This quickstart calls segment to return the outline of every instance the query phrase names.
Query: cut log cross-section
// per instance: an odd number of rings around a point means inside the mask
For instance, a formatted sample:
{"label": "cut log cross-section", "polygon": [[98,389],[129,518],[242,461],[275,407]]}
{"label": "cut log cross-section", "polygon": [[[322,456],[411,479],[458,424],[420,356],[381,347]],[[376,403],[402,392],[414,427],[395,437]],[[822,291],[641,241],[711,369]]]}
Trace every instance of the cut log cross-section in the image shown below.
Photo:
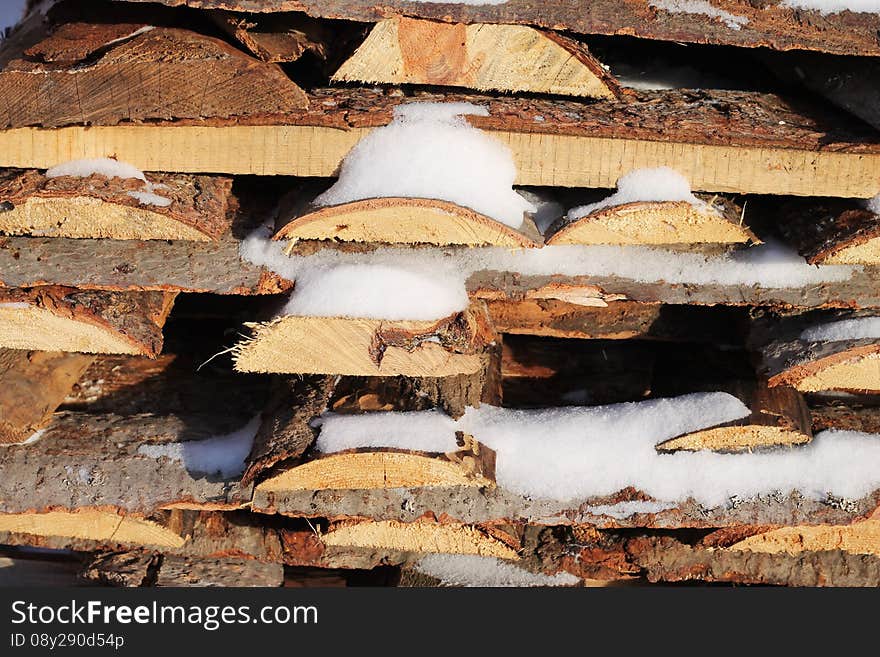
{"label": "cut log cross-section", "polygon": [[39,513],[0,514],[0,531],[46,537],[62,537],[95,541],[99,543],[112,543],[177,548],[184,544],[185,538],[159,524],[148,519],[119,515],[113,512],[94,509],[84,509],[76,511],[54,511]]}
{"label": "cut log cross-section", "polygon": [[831,550],[840,550],[853,554],[863,554],[880,555],[880,520],[871,519],[843,526],[827,525],[783,527],[748,537],[732,545],[727,549],[776,554],[785,553],[796,555],[809,551],[817,552]]}
{"label": "cut log cross-section", "polygon": [[547,239],[548,244],[620,244],[681,245],[708,244],[730,245],[761,241],[742,223],[740,210],[726,200],[718,211],[713,205],[700,206],[684,201],[629,202],[628,203],[599,209],[581,218],[561,222]]}
{"label": "cut log cross-section", "polygon": [[335,206],[313,208],[292,219],[277,232],[273,239],[286,239],[291,241],[291,249],[298,240],[335,240],[374,243],[395,243],[414,244],[525,247],[537,246],[541,241],[533,220],[526,217],[519,231],[485,215],[450,202],[432,199],[400,198],[389,197],[363,200]]}
{"label": "cut log cross-section", "polygon": [[163,341],[162,328],[173,304],[176,293],[160,292],[136,292],[130,293],[78,291],[60,287],[47,287],[28,290],[0,290],[0,348],[93,353],[139,354],[154,357],[160,353]]}
{"label": "cut log cross-section", "polygon": [[[10,61],[0,74],[0,84],[6,101],[0,111],[0,124],[4,127],[28,125],[51,127],[73,123],[113,125],[125,121],[180,119],[224,118],[272,113],[280,114],[307,107],[308,100],[304,92],[287,77],[279,67],[249,57],[221,40],[174,28],[142,28],[123,38],[108,33],[107,40],[95,39],[89,25],[68,22],[45,41],[25,52],[26,58]],[[70,62],[72,44],[83,43],[79,61]],[[63,42],[64,47],[56,49],[57,42]],[[88,58],[98,56],[93,63]]]}
{"label": "cut log cross-section", "polygon": [[616,95],[619,89],[612,77],[582,44],[572,39],[526,26],[481,24],[453,24],[401,17],[396,17],[378,23],[355,53],[332,77],[337,81],[377,83],[443,85],[467,87],[479,90],[522,91],[584,97],[608,98]]}
{"label": "cut log cross-section", "polygon": [[232,180],[221,177],[151,174],[149,180],[155,192],[145,192],[143,181],[136,179],[108,178],[97,173],[84,178],[67,176],[49,178],[36,171],[28,171],[0,185],[0,233],[11,235],[29,235],[54,237],[208,241],[217,239],[229,229],[233,217],[227,206]]}
{"label": "cut log cross-section", "polygon": [[236,346],[235,367],[238,371],[341,375],[439,377],[477,373],[483,366],[483,354],[494,338],[482,308],[475,306],[468,310],[437,321],[395,321],[338,317],[283,316],[266,323],[249,323],[254,335]]}
{"label": "cut log cross-section", "polygon": [[853,264],[880,265],[880,217],[854,200],[811,199],[809,203],[796,201],[788,203],[780,209],[781,219],[777,224],[787,241],[794,245],[810,264]]}

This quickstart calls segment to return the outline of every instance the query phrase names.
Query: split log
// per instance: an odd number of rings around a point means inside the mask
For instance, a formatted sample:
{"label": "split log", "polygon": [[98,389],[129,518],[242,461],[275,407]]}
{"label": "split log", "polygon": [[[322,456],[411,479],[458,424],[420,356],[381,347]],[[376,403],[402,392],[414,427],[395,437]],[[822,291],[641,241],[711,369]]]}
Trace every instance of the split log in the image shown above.
{"label": "split log", "polygon": [[133,516],[120,515],[114,512],[95,509],[81,509],[73,511],[51,511],[39,513],[0,513],[0,532],[6,532],[39,536],[54,536],[88,540],[102,543],[151,546],[162,548],[178,548],[184,545],[185,539],[152,520]]}
{"label": "split log", "polygon": [[322,535],[321,542],[328,546],[363,547],[389,549],[404,552],[424,553],[473,554],[508,559],[517,559],[517,553],[512,547],[493,535],[474,527],[453,523],[419,522],[404,523],[391,521],[368,522],[341,523]]}
{"label": "split log", "polygon": [[880,265],[880,218],[857,201],[829,199],[811,199],[809,203],[788,202],[779,209],[778,227],[786,240],[797,248],[810,264],[855,264]]}
{"label": "split log", "polygon": [[49,423],[53,413],[92,362],[93,357],[80,354],[49,352],[34,352],[2,349],[0,353],[0,383],[3,391],[0,397],[0,444],[24,442]]}
{"label": "split log", "polygon": [[97,173],[86,178],[65,176],[48,179],[38,171],[26,171],[0,185],[0,233],[10,235],[31,235],[53,237],[126,239],[135,240],[178,240],[215,241],[230,229],[233,215],[226,210],[232,182],[230,178],[161,174],[150,174],[150,183],[159,199],[140,196],[145,193],[144,183],[136,179],[108,178]]}
{"label": "split log", "polygon": [[536,246],[541,243],[541,238],[531,218],[526,217],[520,229],[514,229],[490,217],[454,203],[432,199],[402,198],[387,197],[370,199],[320,208],[308,207],[303,214],[293,217],[276,233],[273,240],[288,239],[292,246],[299,240],[331,240],[393,244],[414,244],[525,247]]}
{"label": "split log", "polygon": [[221,11],[210,13],[218,26],[236,39],[260,60],[271,63],[292,62],[298,61],[305,53],[310,53],[322,61],[328,58],[328,42],[332,36],[334,45],[338,47],[339,43],[338,30],[327,29],[332,25],[301,14],[291,14],[258,16],[253,14],[244,15]]}
{"label": "split log", "polygon": [[614,79],[590,53],[586,46],[570,38],[524,26],[512,25],[445,23],[397,16],[377,23],[361,45],[333,76],[335,82],[441,85],[510,92],[527,92],[595,98],[610,98],[619,94],[619,87]]}
{"label": "split log", "polygon": [[[708,43],[789,50],[812,50],[850,55],[879,55],[880,49],[875,37],[880,25],[875,14],[844,12],[825,15],[775,4],[757,7],[743,1],[731,0],[715,0],[713,7],[728,14],[676,13],[659,9],[646,0],[625,3],[615,0],[592,2],[586,12],[582,3],[574,0],[551,0],[537,5],[527,0],[509,0],[501,4],[430,3],[387,0],[378,4],[373,0],[160,0],[163,4],[260,12],[299,11],[317,17],[374,22],[397,14],[457,23],[499,23],[524,24],[585,34],[615,34],[688,43]],[[732,19],[736,27],[729,26]]]}
{"label": "split log", "polygon": [[[847,121],[836,112],[816,107],[795,107],[774,96],[749,91],[672,91],[636,93],[620,99],[586,103],[562,100],[499,98],[461,94],[422,94],[419,101],[465,101],[488,107],[489,116],[468,116],[469,123],[488,132],[510,147],[518,172],[517,185],[612,188],[620,176],[636,168],[669,166],[681,172],[698,191],[871,198],[879,191],[876,172],[880,158],[880,139],[874,130]],[[275,102],[263,102],[263,115],[221,120],[112,125],[73,126],[51,131],[21,127],[0,132],[0,167],[45,168],[73,158],[115,156],[147,171],[204,172],[328,177],[334,175],[346,154],[372,128],[389,123],[394,105],[410,100],[402,95],[367,89],[324,89],[311,92],[309,109],[270,115]],[[74,125],[83,119],[78,114],[68,118]]]}
{"label": "split log", "polygon": [[880,555],[880,520],[875,519],[854,523],[850,525],[840,526],[827,525],[786,527],[779,528],[750,536],[726,549],[771,554],[785,553],[797,555],[807,552],[815,552],[839,550],[852,554]]}
{"label": "split log", "polygon": [[[121,38],[95,41],[92,28],[82,23],[69,23],[60,27],[49,39],[54,42],[65,41],[57,60],[50,44],[39,44],[27,52],[24,58],[9,62],[0,74],[0,83],[6,102],[0,121],[2,127],[38,126],[51,127],[73,124],[114,125],[126,121],[225,118],[254,115],[283,114],[309,106],[307,96],[277,66],[252,59],[221,40],[174,28],[143,28]],[[83,47],[76,62],[71,63],[71,41]]]}
{"label": "split log", "polygon": [[140,550],[136,551],[99,553],[93,555],[82,567],[78,575],[79,579],[86,582],[99,585],[122,587],[135,587],[148,586],[153,582],[161,560],[160,553]]}
{"label": "split log", "polygon": [[563,219],[550,229],[551,233],[546,240],[547,244],[633,244],[674,246],[703,244],[724,245],[755,243],[761,242],[742,222],[742,211],[730,202],[722,201],[721,210],[715,210],[716,205],[697,206],[685,201],[656,201],[652,202],[635,202],[602,208],[576,220]]}
{"label": "split log", "polygon": [[28,290],[0,290],[0,344],[5,348],[69,352],[141,354],[152,357],[158,355],[162,347],[162,328],[173,304],[176,293],[155,292],[124,293],[79,291],[58,287],[47,287]]}
{"label": "split log", "polygon": [[284,569],[281,563],[264,563],[252,560],[228,558],[205,560],[189,557],[163,556],[156,576],[155,585],[159,587],[278,587],[284,583]]}
{"label": "split log", "polygon": [[242,372],[267,372],[386,376],[440,377],[476,373],[483,367],[482,354],[494,339],[482,310],[477,307],[436,321],[395,321],[333,317],[284,316],[265,323],[247,323],[253,332],[252,337],[238,344],[234,355],[235,369]]}

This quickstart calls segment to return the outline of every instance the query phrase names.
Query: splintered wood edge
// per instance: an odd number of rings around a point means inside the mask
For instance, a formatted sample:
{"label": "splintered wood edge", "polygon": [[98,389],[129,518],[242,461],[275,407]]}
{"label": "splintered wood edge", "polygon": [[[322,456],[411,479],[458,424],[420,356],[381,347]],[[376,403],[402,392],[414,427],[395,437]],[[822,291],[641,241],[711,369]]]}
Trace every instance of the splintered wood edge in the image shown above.
{"label": "splintered wood edge", "polygon": [[88,509],[74,511],[52,511],[44,513],[30,513],[0,514],[0,531],[50,537],[57,536],[111,543],[178,548],[184,545],[187,539],[152,521],[136,517],[119,515],[114,512]]}
{"label": "splintered wood edge", "polygon": [[748,227],[740,223],[739,217],[731,216],[730,208],[725,205],[725,212],[716,212],[709,207],[699,208],[685,201],[646,202],[639,201],[599,209],[588,215],[565,223],[546,239],[546,244],[653,244],[657,245],[706,243],[721,244],[761,243]]}
{"label": "splintered wood edge", "polygon": [[321,536],[324,546],[365,547],[419,553],[467,554],[495,557],[503,559],[517,559],[517,552],[503,542],[471,526],[455,523],[416,522],[406,523],[390,520],[386,521],[369,521],[337,526]]}
{"label": "splintered wood edge", "polygon": [[276,492],[296,490],[313,490],[328,489],[345,490],[458,486],[483,487],[494,487],[494,482],[476,471],[470,470],[462,463],[457,463],[441,456],[420,453],[389,451],[351,452],[326,455],[289,469],[258,484],[256,490],[262,492]]}
{"label": "splintered wood edge", "polygon": [[691,433],[664,441],[656,445],[656,449],[661,452],[709,450],[719,452],[731,452],[750,451],[754,448],[781,446],[793,446],[811,442],[812,436],[796,430],[766,425],[746,424],[717,427]]}
{"label": "splintered wood edge", "polygon": [[880,265],[880,235],[874,235],[858,243],[851,243],[832,251],[827,255],[812,259],[811,264],[837,265],[841,264],[852,265]]}
{"label": "splintered wood edge", "polygon": [[880,391],[880,343],[852,348],[792,367],[771,377],[768,382],[770,386],[783,385],[790,385],[803,392],[816,392],[828,390],[858,391],[873,392]]}
{"label": "splintered wood edge", "polygon": [[415,339],[414,344],[407,347],[384,345],[381,354],[377,351],[377,338],[382,332],[395,331],[416,336],[432,336],[443,321],[395,321],[338,317],[284,316],[265,323],[245,324],[254,331],[253,335],[235,345],[233,355],[235,371],[245,372],[389,376],[438,377],[477,373],[482,366],[480,353],[452,353],[437,342]]}
{"label": "splintered wood edge", "polygon": [[805,552],[816,552],[834,550],[839,550],[854,554],[880,555],[880,520],[871,519],[847,525],[823,525],[784,527],[751,536],[726,548],[733,551],[746,551],[775,554],[784,553],[795,555]]}
{"label": "splintered wood edge", "polygon": [[490,217],[454,203],[441,200],[417,198],[387,197],[369,199],[315,209],[293,219],[279,230],[272,239],[287,239],[294,243],[298,240],[336,240],[375,243],[390,243],[452,245],[489,245],[511,247],[531,247],[540,245],[537,240]]}
{"label": "splintered wood edge", "polygon": [[[571,39],[528,26],[484,23],[452,24],[398,16],[377,23],[362,44],[332,77],[333,81],[396,84],[421,84],[459,86],[488,91],[533,92],[592,98],[614,98],[620,89],[612,77],[583,45]],[[442,62],[437,62],[438,53],[442,53]]]}

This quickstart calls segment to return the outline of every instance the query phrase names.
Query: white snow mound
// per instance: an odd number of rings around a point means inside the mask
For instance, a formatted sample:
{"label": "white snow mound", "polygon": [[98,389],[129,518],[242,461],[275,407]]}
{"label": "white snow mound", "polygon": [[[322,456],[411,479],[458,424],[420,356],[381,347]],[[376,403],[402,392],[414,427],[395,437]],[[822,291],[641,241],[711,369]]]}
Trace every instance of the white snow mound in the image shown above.
{"label": "white snow mound", "polygon": [[863,339],[880,339],[880,317],[864,317],[837,321],[811,327],[801,332],[800,339],[811,342],[833,342]]}
{"label": "white snow mound", "polygon": [[138,179],[147,182],[144,173],[133,165],[110,158],[99,158],[95,159],[82,159],[70,161],[56,165],[48,169],[44,175],[48,178],[52,178],[65,176],[80,177],[87,177],[94,174],[99,174],[111,178],[116,177],[125,179],[129,178]]}

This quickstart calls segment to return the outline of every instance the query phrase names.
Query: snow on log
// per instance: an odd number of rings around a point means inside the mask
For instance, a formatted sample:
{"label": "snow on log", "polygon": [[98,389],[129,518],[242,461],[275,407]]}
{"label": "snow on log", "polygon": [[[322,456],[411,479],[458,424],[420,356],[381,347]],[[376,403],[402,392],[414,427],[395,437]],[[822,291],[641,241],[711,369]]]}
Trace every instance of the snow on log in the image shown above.
{"label": "snow on log", "polygon": [[592,98],[612,98],[620,91],[613,78],[582,44],[570,38],[524,26],[508,25],[445,23],[397,16],[377,23],[357,50],[334,74],[333,80],[339,82],[440,85],[509,92],[528,92]]}
{"label": "snow on log", "polygon": [[0,185],[0,234],[82,238],[104,238],[138,240],[180,240],[215,241],[230,228],[232,216],[226,209],[232,182],[229,178],[172,174],[151,174],[148,182],[136,178],[102,174],[48,176],[36,171],[26,171]]}
{"label": "snow on log", "polygon": [[72,290],[68,288],[44,287],[44,288],[0,290],[0,346],[13,349],[94,353],[138,354],[154,357],[160,353],[163,341],[162,328],[173,304],[176,293],[164,292],[139,292],[127,293]]}

